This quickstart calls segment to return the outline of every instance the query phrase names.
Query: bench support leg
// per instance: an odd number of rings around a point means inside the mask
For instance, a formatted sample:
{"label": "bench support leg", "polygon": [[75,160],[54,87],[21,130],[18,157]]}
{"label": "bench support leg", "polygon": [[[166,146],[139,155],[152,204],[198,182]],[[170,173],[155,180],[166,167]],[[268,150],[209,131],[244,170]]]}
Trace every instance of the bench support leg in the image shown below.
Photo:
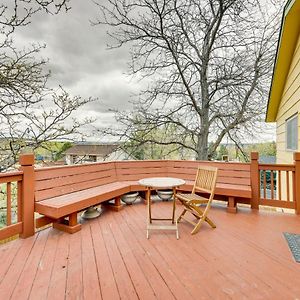
{"label": "bench support leg", "polygon": [[237,207],[236,202],[234,197],[228,197],[228,199],[227,212],[232,213],[236,213],[237,211]]}
{"label": "bench support leg", "polygon": [[50,218],[46,216],[42,216],[42,217],[37,218],[35,221],[36,226],[35,224],[36,229],[38,229],[52,223],[56,221],[55,219]]}
{"label": "bench support leg", "polygon": [[55,228],[57,229],[71,234],[79,231],[80,229],[81,231],[81,224],[78,224],[77,219],[77,212],[76,212],[69,215],[69,220],[67,220],[63,219],[53,223],[53,228]]}
{"label": "bench support leg", "polygon": [[120,211],[123,207],[123,205],[121,203],[121,198],[122,197],[118,196],[114,199],[114,203],[112,203],[106,202],[108,203],[103,203],[105,206],[107,208],[114,211]]}
{"label": "bench support leg", "polygon": [[142,203],[147,204],[146,198],[147,196],[147,191],[139,191],[139,194],[141,198]]}

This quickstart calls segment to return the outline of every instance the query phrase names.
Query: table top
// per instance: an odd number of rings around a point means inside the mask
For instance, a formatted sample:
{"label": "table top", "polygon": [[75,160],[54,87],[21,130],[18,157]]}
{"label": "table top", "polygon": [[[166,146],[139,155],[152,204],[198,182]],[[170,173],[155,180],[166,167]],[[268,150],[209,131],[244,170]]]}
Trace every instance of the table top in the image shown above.
{"label": "table top", "polygon": [[149,178],[146,178],[139,180],[139,184],[147,187],[158,188],[171,188],[185,184],[185,181],[181,179],[177,178],[169,177],[153,177]]}

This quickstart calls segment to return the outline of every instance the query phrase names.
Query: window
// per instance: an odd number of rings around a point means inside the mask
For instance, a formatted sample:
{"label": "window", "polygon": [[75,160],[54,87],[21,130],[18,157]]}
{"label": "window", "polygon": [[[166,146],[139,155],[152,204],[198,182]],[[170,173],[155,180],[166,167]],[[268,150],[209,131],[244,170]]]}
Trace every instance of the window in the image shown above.
{"label": "window", "polygon": [[298,114],[286,120],[286,149],[289,150],[297,150],[298,148]]}
{"label": "window", "polygon": [[88,160],[90,162],[96,162],[97,161],[97,157],[94,155],[89,155]]}
{"label": "window", "polygon": [[73,164],[77,164],[78,162],[78,156],[76,155],[71,155],[71,163]]}

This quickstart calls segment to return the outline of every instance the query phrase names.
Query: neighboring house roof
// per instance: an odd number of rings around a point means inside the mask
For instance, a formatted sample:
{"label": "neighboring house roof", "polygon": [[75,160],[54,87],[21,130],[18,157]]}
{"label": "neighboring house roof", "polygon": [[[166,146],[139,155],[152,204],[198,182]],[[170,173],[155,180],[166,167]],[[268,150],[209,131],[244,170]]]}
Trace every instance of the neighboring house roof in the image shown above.
{"label": "neighboring house roof", "polygon": [[77,144],[79,145],[75,145],[67,150],[65,153],[68,155],[79,155],[77,156],[91,155],[100,156],[104,158],[113,152],[117,150],[117,148],[121,145],[117,144],[98,144],[94,145],[90,144]]}
{"label": "neighboring house roof", "polygon": [[290,0],[285,4],[282,20],[281,26],[280,35],[277,48],[276,59],[273,72],[272,83],[270,91],[267,111],[266,118],[266,122],[272,122],[276,121],[277,114],[283,92],[289,71],[299,34],[300,28],[300,0]]}

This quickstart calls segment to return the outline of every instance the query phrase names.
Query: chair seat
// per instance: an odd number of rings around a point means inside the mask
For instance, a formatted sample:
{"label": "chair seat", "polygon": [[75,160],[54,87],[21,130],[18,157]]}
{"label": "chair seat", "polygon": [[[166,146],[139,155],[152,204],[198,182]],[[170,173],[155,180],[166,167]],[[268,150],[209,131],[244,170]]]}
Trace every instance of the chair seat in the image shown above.
{"label": "chair seat", "polygon": [[193,193],[188,194],[182,193],[178,193],[180,194],[176,194],[176,196],[179,200],[186,201],[186,202],[195,200],[199,203],[207,203],[209,199],[206,198]]}

